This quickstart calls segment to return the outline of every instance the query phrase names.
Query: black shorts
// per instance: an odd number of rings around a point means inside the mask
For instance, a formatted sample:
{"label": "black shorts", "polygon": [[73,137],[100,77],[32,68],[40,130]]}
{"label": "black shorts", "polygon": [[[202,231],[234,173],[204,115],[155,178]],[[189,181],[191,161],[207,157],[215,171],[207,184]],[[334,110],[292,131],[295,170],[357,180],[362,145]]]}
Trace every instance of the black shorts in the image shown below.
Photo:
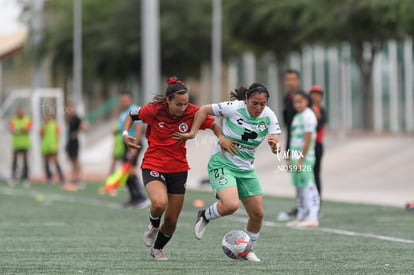
{"label": "black shorts", "polygon": [[79,143],[78,139],[73,139],[75,140],[71,140],[67,143],[66,148],[67,155],[71,158],[77,158],[79,153]]}
{"label": "black shorts", "polygon": [[154,170],[148,169],[142,169],[142,176],[145,187],[149,182],[154,181],[160,181],[166,185],[168,194],[185,194],[186,188],[186,184],[188,173],[188,171],[173,173],[162,173]]}
{"label": "black shorts", "polygon": [[28,151],[28,149],[13,149],[13,152],[16,153],[27,153]]}

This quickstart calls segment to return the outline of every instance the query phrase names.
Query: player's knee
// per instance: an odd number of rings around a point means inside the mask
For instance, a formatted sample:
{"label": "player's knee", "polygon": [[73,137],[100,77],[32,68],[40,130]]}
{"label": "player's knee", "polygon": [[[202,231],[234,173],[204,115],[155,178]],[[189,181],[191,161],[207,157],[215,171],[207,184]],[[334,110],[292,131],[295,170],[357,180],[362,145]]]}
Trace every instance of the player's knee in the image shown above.
{"label": "player's knee", "polygon": [[258,210],[253,211],[251,216],[255,219],[258,220],[262,220],[264,215],[264,213],[263,209],[256,209]]}
{"label": "player's knee", "polygon": [[159,211],[160,211],[164,212],[166,209],[167,205],[167,201],[162,199],[157,199],[152,201],[151,202],[151,206],[154,210]]}
{"label": "player's knee", "polygon": [[223,212],[225,212],[221,214],[225,215],[229,215],[232,214],[237,211],[237,210],[239,207],[239,201],[237,200],[233,200],[231,201],[226,201],[222,202],[223,204]]}

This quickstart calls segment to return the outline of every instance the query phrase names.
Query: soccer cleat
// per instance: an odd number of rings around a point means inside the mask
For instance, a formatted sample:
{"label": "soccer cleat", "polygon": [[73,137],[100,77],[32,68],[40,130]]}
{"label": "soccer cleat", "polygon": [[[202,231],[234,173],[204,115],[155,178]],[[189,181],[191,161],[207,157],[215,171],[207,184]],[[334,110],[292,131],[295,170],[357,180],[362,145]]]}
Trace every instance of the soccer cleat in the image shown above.
{"label": "soccer cleat", "polygon": [[205,232],[207,225],[210,222],[206,220],[205,219],[202,214],[204,210],[200,210],[198,213],[196,222],[194,228],[195,238],[199,240],[202,238]]}
{"label": "soccer cleat", "polygon": [[146,229],[144,233],[143,239],[144,243],[147,247],[151,247],[154,243],[157,235],[159,231],[159,227],[157,228],[155,227],[150,223]]}
{"label": "soccer cleat", "polygon": [[317,227],[319,226],[319,222],[316,220],[305,220],[298,222],[296,225],[296,227]]}
{"label": "soccer cleat", "polygon": [[247,255],[243,257],[243,259],[253,262],[259,262],[261,261],[256,255],[253,251],[250,251]]}
{"label": "soccer cleat", "polygon": [[143,209],[147,208],[151,205],[151,201],[149,199],[145,199],[141,201],[140,201],[135,204],[135,207],[139,209]]}
{"label": "soccer cleat", "polygon": [[160,249],[156,249],[153,247],[152,246],[150,253],[151,256],[156,260],[168,260],[167,256],[166,258],[162,250]]}

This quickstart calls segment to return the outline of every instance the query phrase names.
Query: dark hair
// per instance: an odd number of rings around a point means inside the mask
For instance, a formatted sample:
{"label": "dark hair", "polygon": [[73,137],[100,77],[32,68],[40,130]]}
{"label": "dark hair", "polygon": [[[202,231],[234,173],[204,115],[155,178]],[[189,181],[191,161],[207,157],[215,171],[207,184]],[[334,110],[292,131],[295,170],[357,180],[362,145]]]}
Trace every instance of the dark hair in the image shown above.
{"label": "dark hair", "polygon": [[309,101],[310,99],[308,94],[301,90],[297,91],[293,94],[295,95],[293,96],[298,95],[304,98]]}
{"label": "dark hair", "polygon": [[285,75],[288,74],[294,74],[300,79],[301,76],[300,75],[299,71],[293,69],[289,69],[285,71]]}
{"label": "dark hair", "polygon": [[133,94],[131,92],[124,90],[122,92],[121,90],[120,96],[128,96],[132,98],[133,98]]}
{"label": "dark hair", "polygon": [[186,88],[185,83],[179,80],[175,77],[170,77],[167,81],[168,86],[167,87],[164,95],[158,95],[154,96],[153,101],[154,102],[158,102],[166,100],[168,98],[169,100],[173,99],[176,94],[186,94],[188,91],[187,86]]}
{"label": "dark hair", "polygon": [[258,93],[258,94],[265,93],[267,97],[268,100],[270,96],[268,91],[266,87],[261,83],[255,82],[248,87],[244,85],[240,85],[239,88],[235,89],[234,91],[230,93],[230,96],[231,100],[242,100],[249,99],[253,94]]}

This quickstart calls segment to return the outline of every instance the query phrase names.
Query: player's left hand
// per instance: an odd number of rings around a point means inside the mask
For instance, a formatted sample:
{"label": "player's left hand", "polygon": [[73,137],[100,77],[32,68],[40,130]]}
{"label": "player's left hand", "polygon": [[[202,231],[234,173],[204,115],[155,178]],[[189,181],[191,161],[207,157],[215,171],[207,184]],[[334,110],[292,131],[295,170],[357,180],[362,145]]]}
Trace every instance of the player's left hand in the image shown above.
{"label": "player's left hand", "polygon": [[172,138],[172,139],[179,140],[178,144],[182,143],[184,141],[189,139],[193,139],[195,136],[195,134],[191,132],[186,133],[174,132]]}
{"label": "player's left hand", "polygon": [[138,149],[142,146],[136,144],[136,138],[131,136],[123,135],[122,137],[128,148],[137,149]]}

